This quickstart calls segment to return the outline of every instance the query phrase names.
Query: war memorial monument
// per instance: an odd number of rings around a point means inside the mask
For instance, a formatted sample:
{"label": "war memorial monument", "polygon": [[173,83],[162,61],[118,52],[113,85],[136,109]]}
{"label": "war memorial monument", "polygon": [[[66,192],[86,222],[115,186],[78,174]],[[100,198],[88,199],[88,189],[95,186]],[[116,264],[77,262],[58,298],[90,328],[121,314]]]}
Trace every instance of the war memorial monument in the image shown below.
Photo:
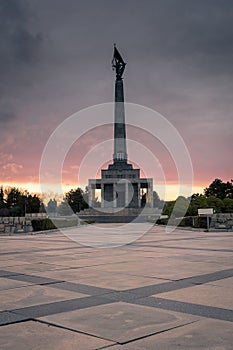
{"label": "war memorial monument", "polygon": [[101,208],[105,215],[111,214],[111,217],[137,216],[141,212],[142,207],[146,207],[148,212],[152,212],[153,204],[153,178],[140,178],[140,169],[134,169],[132,164],[128,162],[127,150],[124,99],[123,74],[126,65],[115,45],[114,48],[114,54],[112,64],[116,74],[115,82],[114,133],[114,145],[113,162],[108,167],[108,169],[101,169],[101,179],[90,179],[88,184],[89,192],[89,215],[94,214],[94,210],[96,212],[95,204],[96,190],[101,190]]}

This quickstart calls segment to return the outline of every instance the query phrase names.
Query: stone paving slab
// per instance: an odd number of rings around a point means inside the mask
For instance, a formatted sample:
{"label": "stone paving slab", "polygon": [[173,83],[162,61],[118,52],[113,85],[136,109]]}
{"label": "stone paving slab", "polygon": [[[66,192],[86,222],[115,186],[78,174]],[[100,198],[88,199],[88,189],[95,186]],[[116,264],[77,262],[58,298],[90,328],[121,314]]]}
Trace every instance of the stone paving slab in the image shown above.
{"label": "stone paving slab", "polygon": [[79,280],[80,283],[86,283],[90,285],[94,285],[103,288],[112,288],[117,291],[130,289],[139,287],[152,285],[159,284],[163,283],[165,281],[163,279],[151,278],[140,276],[127,275],[126,273],[122,272],[123,273],[113,274],[107,273],[105,274],[105,278],[101,279],[97,275],[92,277],[84,277],[80,279]]}
{"label": "stone paving slab", "polygon": [[23,273],[23,274],[28,273],[28,274],[31,273],[40,272],[38,273],[45,271],[52,271],[63,268],[61,265],[61,267],[55,264],[50,264],[42,262],[38,262],[40,263],[35,263],[25,264],[18,266],[5,266],[3,270],[10,271],[14,270],[14,272]]}
{"label": "stone paving slab", "polygon": [[42,317],[41,320],[64,327],[83,332],[116,342],[121,343],[127,342],[148,335],[153,334],[170,329],[177,326],[184,325],[197,320],[199,317],[190,316],[168,311],[158,310],[152,309],[149,307],[135,305],[131,305],[121,302],[112,304],[93,307],[83,310],[79,310],[63,314]]}
{"label": "stone paving slab", "polygon": [[17,267],[17,268],[21,266],[21,265],[25,267],[25,265],[29,265],[31,264],[24,261],[19,260],[14,258],[10,259],[5,257],[5,259],[1,259],[0,262],[1,269],[2,268],[6,269],[8,267]]}
{"label": "stone paving slab", "polygon": [[[210,264],[196,263],[195,265],[192,263],[187,263],[177,262],[177,260],[166,263],[156,264],[152,261],[145,261],[143,265],[140,261],[140,263],[132,263],[134,262],[127,263],[111,263],[110,259],[110,263],[103,266],[99,266],[85,267],[80,271],[78,271],[78,275],[82,278],[86,276],[93,276],[98,275],[104,272],[114,274],[118,274],[124,272],[129,275],[145,277],[152,278],[161,278],[173,280],[178,280],[190,277],[197,275],[209,273],[216,271],[216,266]],[[56,276],[60,273],[55,271],[53,276]],[[229,264],[229,268],[233,266]]]}
{"label": "stone paving slab", "polygon": [[[231,292],[233,284],[233,266],[232,232],[211,233],[177,230],[169,234],[162,227],[154,226],[149,232],[130,244],[116,248],[99,249],[83,246],[58,233],[51,233],[31,235],[16,235],[0,237],[0,303],[4,308],[0,315],[0,339],[4,339],[4,348],[13,350],[44,349],[59,349],[60,343],[64,349],[140,349],[175,349],[186,350],[190,348],[222,350],[232,348],[233,338],[233,316]],[[10,343],[5,342],[11,333]]]}
{"label": "stone paving slab", "polygon": [[52,289],[46,286],[31,285],[15,289],[10,289],[6,291],[0,291],[0,310],[12,310],[14,309],[37,305],[44,304],[51,302],[81,298],[87,296],[80,293],[60,290],[58,289]]}
{"label": "stone paving slab", "polygon": [[[66,268],[61,270],[51,271],[42,272],[37,276],[43,276],[49,279],[54,279],[54,280],[74,282],[76,283],[84,279],[94,278],[98,277],[100,281],[103,280],[108,279],[110,282],[112,274],[107,273],[104,271],[99,270],[99,271],[100,272],[96,273],[95,269],[90,268],[89,270],[86,270],[86,268]],[[84,283],[86,283],[85,280]]]}
{"label": "stone paving slab", "polygon": [[[104,265],[109,262],[109,256],[105,256],[95,257],[92,252],[91,254],[88,254],[88,256],[83,254],[65,255],[60,256],[59,265],[61,267],[83,267],[96,266],[100,266]],[[123,263],[131,261],[138,261],[138,256],[133,254],[129,255],[113,255],[112,258],[112,262],[115,263]],[[50,263],[54,262],[54,256],[47,258],[49,257],[43,257],[43,261]]]}
{"label": "stone paving slab", "polygon": [[18,288],[31,285],[30,283],[17,281],[18,280],[12,280],[5,278],[1,278],[0,283],[0,291],[5,291],[4,296],[7,294],[6,290]]}
{"label": "stone paving slab", "polygon": [[232,331],[233,331],[231,323],[223,321],[209,320],[204,319],[193,323],[151,336],[123,345],[118,345],[112,346],[106,349],[113,350],[182,350],[180,349],[189,350],[198,350],[196,349],[205,350],[232,350],[232,344],[233,338]]}
{"label": "stone paving slab", "polygon": [[105,347],[114,343],[106,340],[75,332],[50,325],[32,321],[20,323],[5,326],[0,329],[0,348],[6,350],[47,350],[45,349],[52,350],[93,350]]}
{"label": "stone paving slab", "polygon": [[[127,271],[112,274],[104,271],[100,271],[97,273],[91,269],[88,271],[81,269],[63,269],[65,270],[48,271],[40,273],[38,275],[50,278],[55,278],[58,280],[63,280],[65,274],[65,280],[71,282],[85,284],[98,287],[103,288],[118,290],[122,290],[126,289],[163,283],[165,279],[160,279],[151,277],[137,276],[127,274]],[[37,274],[35,271],[34,274]]]}
{"label": "stone paving slab", "polygon": [[233,285],[233,277],[229,277],[229,278],[222,279],[220,280],[216,280],[208,283],[205,285],[211,285],[218,286],[226,288],[228,288],[232,289]]}
{"label": "stone paving slab", "polygon": [[[233,292],[232,287],[230,288],[211,285],[196,285],[198,286],[189,287],[185,289],[178,290],[160,294],[156,294],[156,297],[172,300],[185,302],[189,303],[205,305],[218,307],[219,308],[223,308],[233,310]],[[211,294],[211,298],[209,297]],[[223,296],[225,297],[220,297]]]}
{"label": "stone paving slab", "polygon": [[23,281],[27,282],[41,285],[46,284],[48,284],[56,282],[56,280],[51,278],[43,277],[34,275],[30,275],[21,273],[9,273],[9,277],[8,275],[7,278],[16,280]]}

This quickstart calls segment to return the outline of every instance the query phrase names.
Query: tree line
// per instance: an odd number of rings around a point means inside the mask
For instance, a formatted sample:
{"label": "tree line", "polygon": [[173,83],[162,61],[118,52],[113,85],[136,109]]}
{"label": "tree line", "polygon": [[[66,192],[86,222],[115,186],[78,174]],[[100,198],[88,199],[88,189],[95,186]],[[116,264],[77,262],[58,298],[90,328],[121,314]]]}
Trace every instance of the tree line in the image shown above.
{"label": "tree line", "polygon": [[25,212],[32,213],[38,213],[42,208],[42,202],[40,198],[35,194],[31,194],[25,190],[21,190],[15,187],[9,187],[5,188],[1,187],[0,190],[0,216],[24,216]]}
{"label": "tree line", "polygon": [[[8,187],[6,188],[0,187],[0,216],[23,216],[27,213],[37,213],[46,211],[50,214],[69,215],[76,213],[88,207],[88,187],[83,191],[81,188],[73,189],[66,193],[62,202],[58,205],[56,199],[50,199],[46,207],[43,203],[41,198],[36,194],[31,194],[25,190],[21,190],[15,187]],[[214,208],[215,212],[232,213],[233,211],[233,180],[224,182],[220,179],[215,179],[208,187],[204,189],[204,194],[193,194],[189,200],[183,197],[178,198],[180,209],[190,203],[185,216],[193,216],[197,215],[198,208],[205,208],[209,207]],[[153,197],[155,207],[163,207],[163,214],[170,216],[176,201],[165,202],[160,200],[158,195],[154,190]],[[96,197],[96,205],[98,206],[98,200]],[[175,214],[179,217],[179,212]]]}
{"label": "tree line", "polygon": [[[198,215],[198,208],[213,208],[215,213],[233,213],[233,180],[224,182],[220,179],[215,179],[208,187],[204,189],[204,194],[193,194],[189,199],[182,197],[178,197],[176,201],[171,201],[166,203],[163,210],[163,214],[170,216],[172,212],[173,212],[174,216],[179,217],[179,213],[183,213],[184,212],[183,208],[188,206],[185,216],[194,216]],[[179,203],[176,207],[176,211],[174,214],[173,209],[177,201]]]}
{"label": "tree line", "polygon": [[72,189],[68,192],[65,195],[62,202],[58,205],[57,206],[57,201],[54,199],[50,199],[47,206],[47,212],[52,215],[56,214],[64,216],[68,216],[81,211],[87,208],[88,208],[88,188],[87,186],[84,192],[81,188],[73,189]]}
{"label": "tree line", "polygon": [[88,207],[88,194],[87,187],[84,192],[81,188],[73,189],[66,193],[64,197],[62,202],[58,205],[55,198],[49,200],[48,204],[45,206],[39,195],[35,194],[31,194],[26,190],[22,190],[15,187],[11,187],[3,188],[3,185],[0,189],[0,216],[25,216],[25,214],[30,213],[48,212],[49,214],[70,215],[84,209]]}

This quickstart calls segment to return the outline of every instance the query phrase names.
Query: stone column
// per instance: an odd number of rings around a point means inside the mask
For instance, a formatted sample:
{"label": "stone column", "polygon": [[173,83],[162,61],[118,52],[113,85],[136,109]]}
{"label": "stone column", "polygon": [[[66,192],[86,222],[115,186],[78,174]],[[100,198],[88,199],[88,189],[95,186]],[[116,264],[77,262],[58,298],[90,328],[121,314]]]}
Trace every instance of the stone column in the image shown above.
{"label": "stone column", "polygon": [[150,181],[148,181],[148,202],[150,207],[153,208],[153,183],[150,179]]}
{"label": "stone column", "polygon": [[117,206],[116,190],[116,184],[114,181],[113,186],[113,208],[116,208]]}
{"label": "stone column", "polygon": [[95,187],[92,187],[91,194],[91,206],[95,207],[94,206],[95,194]]}
{"label": "stone column", "polygon": [[101,186],[101,208],[104,208],[105,205],[104,200],[104,184],[102,181]]}
{"label": "stone column", "polygon": [[115,104],[114,137],[114,154],[113,156],[114,162],[121,161],[127,161],[126,139],[125,115],[124,104],[124,98],[123,81],[120,77],[120,79],[116,79],[115,84]]}
{"label": "stone column", "polygon": [[127,180],[126,179],[125,186],[125,207],[128,207],[129,205],[129,186],[127,185],[129,185]]}
{"label": "stone column", "polygon": [[140,189],[141,187],[140,182],[136,185],[138,185],[138,205],[139,209],[141,206],[141,202],[140,193]]}
{"label": "stone column", "polygon": [[93,202],[95,198],[95,189],[96,185],[94,183],[94,185],[90,183],[89,183],[88,187],[88,191],[89,195],[88,196],[88,201],[89,207],[92,207],[93,206]]}

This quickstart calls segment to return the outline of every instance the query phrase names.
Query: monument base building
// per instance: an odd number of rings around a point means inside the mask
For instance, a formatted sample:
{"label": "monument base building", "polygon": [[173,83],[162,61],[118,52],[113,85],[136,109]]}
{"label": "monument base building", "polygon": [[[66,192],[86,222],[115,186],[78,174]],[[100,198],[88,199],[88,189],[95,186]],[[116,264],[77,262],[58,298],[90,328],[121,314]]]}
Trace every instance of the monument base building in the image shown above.
{"label": "monument base building", "polygon": [[101,208],[141,208],[145,206],[149,207],[153,207],[153,178],[140,178],[140,169],[133,169],[131,164],[121,162],[117,162],[108,166],[108,170],[101,170],[101,179],[90,179],[88,184],[89,190],[89,207],[95,207],[96,190],[101,190]]}

